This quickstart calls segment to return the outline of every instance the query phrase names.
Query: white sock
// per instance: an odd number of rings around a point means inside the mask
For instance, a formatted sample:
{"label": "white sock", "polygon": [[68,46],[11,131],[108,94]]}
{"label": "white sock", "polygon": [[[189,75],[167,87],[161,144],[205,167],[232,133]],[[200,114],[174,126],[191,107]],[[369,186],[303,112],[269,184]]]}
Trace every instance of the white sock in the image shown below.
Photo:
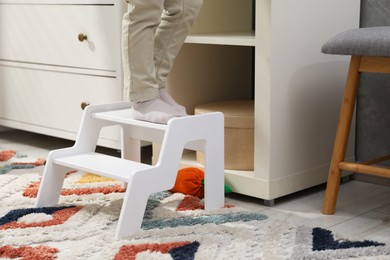
{"label": "white sock", "polygon": [[163,88],[159,90],[160,99],[165,102],[176,108],[179,112],[183,114],[184,115],[182,116],[187,115],[185,107],[177,103],[168,93],[165,88]]}
{"label": "white sock", "polygon": [[133,115],[135,119],[145,121],[156,123],[165,124],[169,121],[168,120],[174,117],[185,116],[176,109],[176,108],[172,106],[158,98],[157,99],[147,100],[149,101],[137,102],[133,103]]}

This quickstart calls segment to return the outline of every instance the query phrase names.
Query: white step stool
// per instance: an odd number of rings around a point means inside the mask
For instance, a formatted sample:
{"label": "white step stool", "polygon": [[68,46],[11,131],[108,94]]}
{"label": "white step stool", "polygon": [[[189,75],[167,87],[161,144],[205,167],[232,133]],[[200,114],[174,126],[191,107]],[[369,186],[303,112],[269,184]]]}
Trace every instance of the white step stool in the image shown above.
{"label": "white step stool", "polygon": [[[205,158],[204,170],[205,174],[205,210],[218,209],[224,207],[224,119],[223,114],[219,112],[171,119],[167,125],[157,124],[132,119],[131,103],[126,102],[120,102],[111,104],[91,105],[85,109],[77,139],[73,147],[51,151],[48,156],[38,194],[36,206],[41,207],[55,206],[58,202],[65,175],[70,170],[81,170],[112,178],[127,183],[127,187],[116,231],[115,238],[119,239],[141,229],[142,222],[148,198],[152,193],[169,190],[174,186],[184,148],[204,152]],[[121,125],[122,158],[95,153],[97,142],[101,128],[110,125]],[[161,152],[157,163],[153,166],[140,163],[140,140],[162,143]]]}

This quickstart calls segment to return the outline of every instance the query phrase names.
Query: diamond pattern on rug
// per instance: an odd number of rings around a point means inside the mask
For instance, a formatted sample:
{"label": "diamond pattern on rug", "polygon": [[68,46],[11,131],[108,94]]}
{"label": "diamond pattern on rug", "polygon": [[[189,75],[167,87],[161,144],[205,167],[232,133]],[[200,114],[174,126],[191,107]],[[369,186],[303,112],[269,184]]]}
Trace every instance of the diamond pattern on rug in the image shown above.
{"label": "diamond pattern on rug", "polygon": [[132,245],[125,245],[120,248],[119,252],[115,255],[114,260],[124,260],[122,259],[131,260],[135,259],[139,253],[150,252],[159,252],[163,254],[169,254],[174,260],[178,260],[183,259],[190,260],[195,258],[195,254],[200,244],[196,241],[192,242],[184,241],[185,242],[180,242],[164,243],[160,244],[156,243],[151,243]]}
{"label": "diamond pattern on rug", "polygon": [[[189,195],[185,195],[185,196],[183,199],[179,204],[176,209],[176,211],[199,210],[204,210],[204,204],[200,198],[195,196]],[[223,206],[226,208],[230,208],[234,207],[234,205],[226,204]]]}
{"label": "diamond pattern on rug", "polygon": [[204,209],[204,204],[202,203],[200,198],[193,196],[188,195],[184,197],[184,198],[177,207],[176,210],[179,211],[193,210],[200,209]]}
{"label": "diamond pattern on rug", "polygon": [[313,251],[328,250],[342,249],[353,248],[357,248],[375,246],[384,246],[385,244],[384,243],[380,243],[373,241],[368,240],[360,241],[338,240],[335,239],[334,236],[330,230],[328,230],[316,227],[317,228],[313,228]]}
{"label": "diamond pattern on rug", "polygon": [[68,206],[61,207],[54,207],[34,208],[16,209],[9,212],[4,216],[0,220],[0,230],[20,228],[43,227],[62,224],[79,211],[82,207]]}
{"label": "diamond pattern on rug", "polygon": [[90,183],[103,182],[107,182],[114,181],[114,179],[102,176],[97,175],[90,173],[85,173],[79,180],[74,183],[81,183],[79,184],[86,183]]}
{"label": "diamond pattern on rug", "polygon": [[317,227],[313,228],[301,226],[296,228],[296,241],[297,243],[294,250],[292,259],[304,259],[305,257],[308,259],[343,259],[361,257],[368,257],[390,255],[390,248],[384,243],[366,240],[362,241],[353,241],[338,238],[329,230]]}
{"label": "diamond pattern on rug", "polygon": [[[125,189],[121,183],[112,179],[99,176],[94,174],[74,171],[67,173],[64,185],[61,191],[61,196],[80,195],[84,195],[100,193],[104,194],[117,193],[121,193],[125,192]],[[36,198],[37,196],[40,184],[40,181],[29,183],[27,188],[23,192],[23,196],[32,198]],[[73,176],[77,174],[77,178],[70,178],[70,176]]]}
{"label": "diamond pattern on rug", "polygon": [[1,233],[0,238],[0,245],[4,245],[21,246],[47,242],[48,241],[54,242],[59,241],[71,241],[76,242],[85,239],[86,236],[93,236],[101,233],[109,225],[116,223],[118,214],[117,209],[108,207],[102,212],[97,214],[103,205],[94,204],[96,205],[74,206],[63,205],[56,207],[28,208],[17,208],[4,213],[4,215],[0,214],[1,220],[1,224],[0,229]]}

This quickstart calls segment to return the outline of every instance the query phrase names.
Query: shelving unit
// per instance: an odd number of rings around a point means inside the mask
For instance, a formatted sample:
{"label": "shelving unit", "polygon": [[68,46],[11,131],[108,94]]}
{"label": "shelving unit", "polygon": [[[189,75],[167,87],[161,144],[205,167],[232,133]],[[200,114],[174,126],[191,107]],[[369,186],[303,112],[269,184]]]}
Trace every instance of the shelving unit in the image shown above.
{"label": "shelving unit", "polygon": [[[226,181],[235,192],[263,199],[269,204],[274,203],[274,199],[325,182],[332,148],[341,96],[348,64],[345,57],[330,56],[322,55],[320,50],[323,43],[335,33],[359,26],[360,2],[352,0],[341,1],[301,0],[216,0],[205,1],[200,14],[175,64],[170,79],[170,91],[179,102],[186,105],[188,112],[192,113],[197,104],[223,100],[242,99],[255,99],[255,163],[253,171],[241,171],[225,170]],[[353,146],[348,149],[349,156],[353,156]],[[195,159],[184,158],[187,163]]]}

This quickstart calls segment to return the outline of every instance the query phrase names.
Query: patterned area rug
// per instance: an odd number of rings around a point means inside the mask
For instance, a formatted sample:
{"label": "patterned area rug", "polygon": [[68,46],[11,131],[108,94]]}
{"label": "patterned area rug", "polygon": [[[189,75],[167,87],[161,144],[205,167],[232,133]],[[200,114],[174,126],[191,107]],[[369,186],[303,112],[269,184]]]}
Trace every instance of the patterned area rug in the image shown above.
{"label": "patterned area rug", "polygon": [[390,247],[380,241],[352,241],[340,237],[327,230],[315,227],[295,226],[288,222],[274,221],[260,212],[251,212],[232,205],[227,205],[222,209],[212,212],[204,212],[203,202],[198,198],[177,193],[163,192],[152,195],[149,200],[143,223],[143,230],[123,240],[114,241],[114,235],[123,198],[124,190],[120,182],[83,172],[68,172],[59,205],[54,207],[34,208],[43,166],[39,166],[31,169],[14,169],[0,176],[0,259],[163,259],[347,259],[351,258],[374,259],[390,259]]}

